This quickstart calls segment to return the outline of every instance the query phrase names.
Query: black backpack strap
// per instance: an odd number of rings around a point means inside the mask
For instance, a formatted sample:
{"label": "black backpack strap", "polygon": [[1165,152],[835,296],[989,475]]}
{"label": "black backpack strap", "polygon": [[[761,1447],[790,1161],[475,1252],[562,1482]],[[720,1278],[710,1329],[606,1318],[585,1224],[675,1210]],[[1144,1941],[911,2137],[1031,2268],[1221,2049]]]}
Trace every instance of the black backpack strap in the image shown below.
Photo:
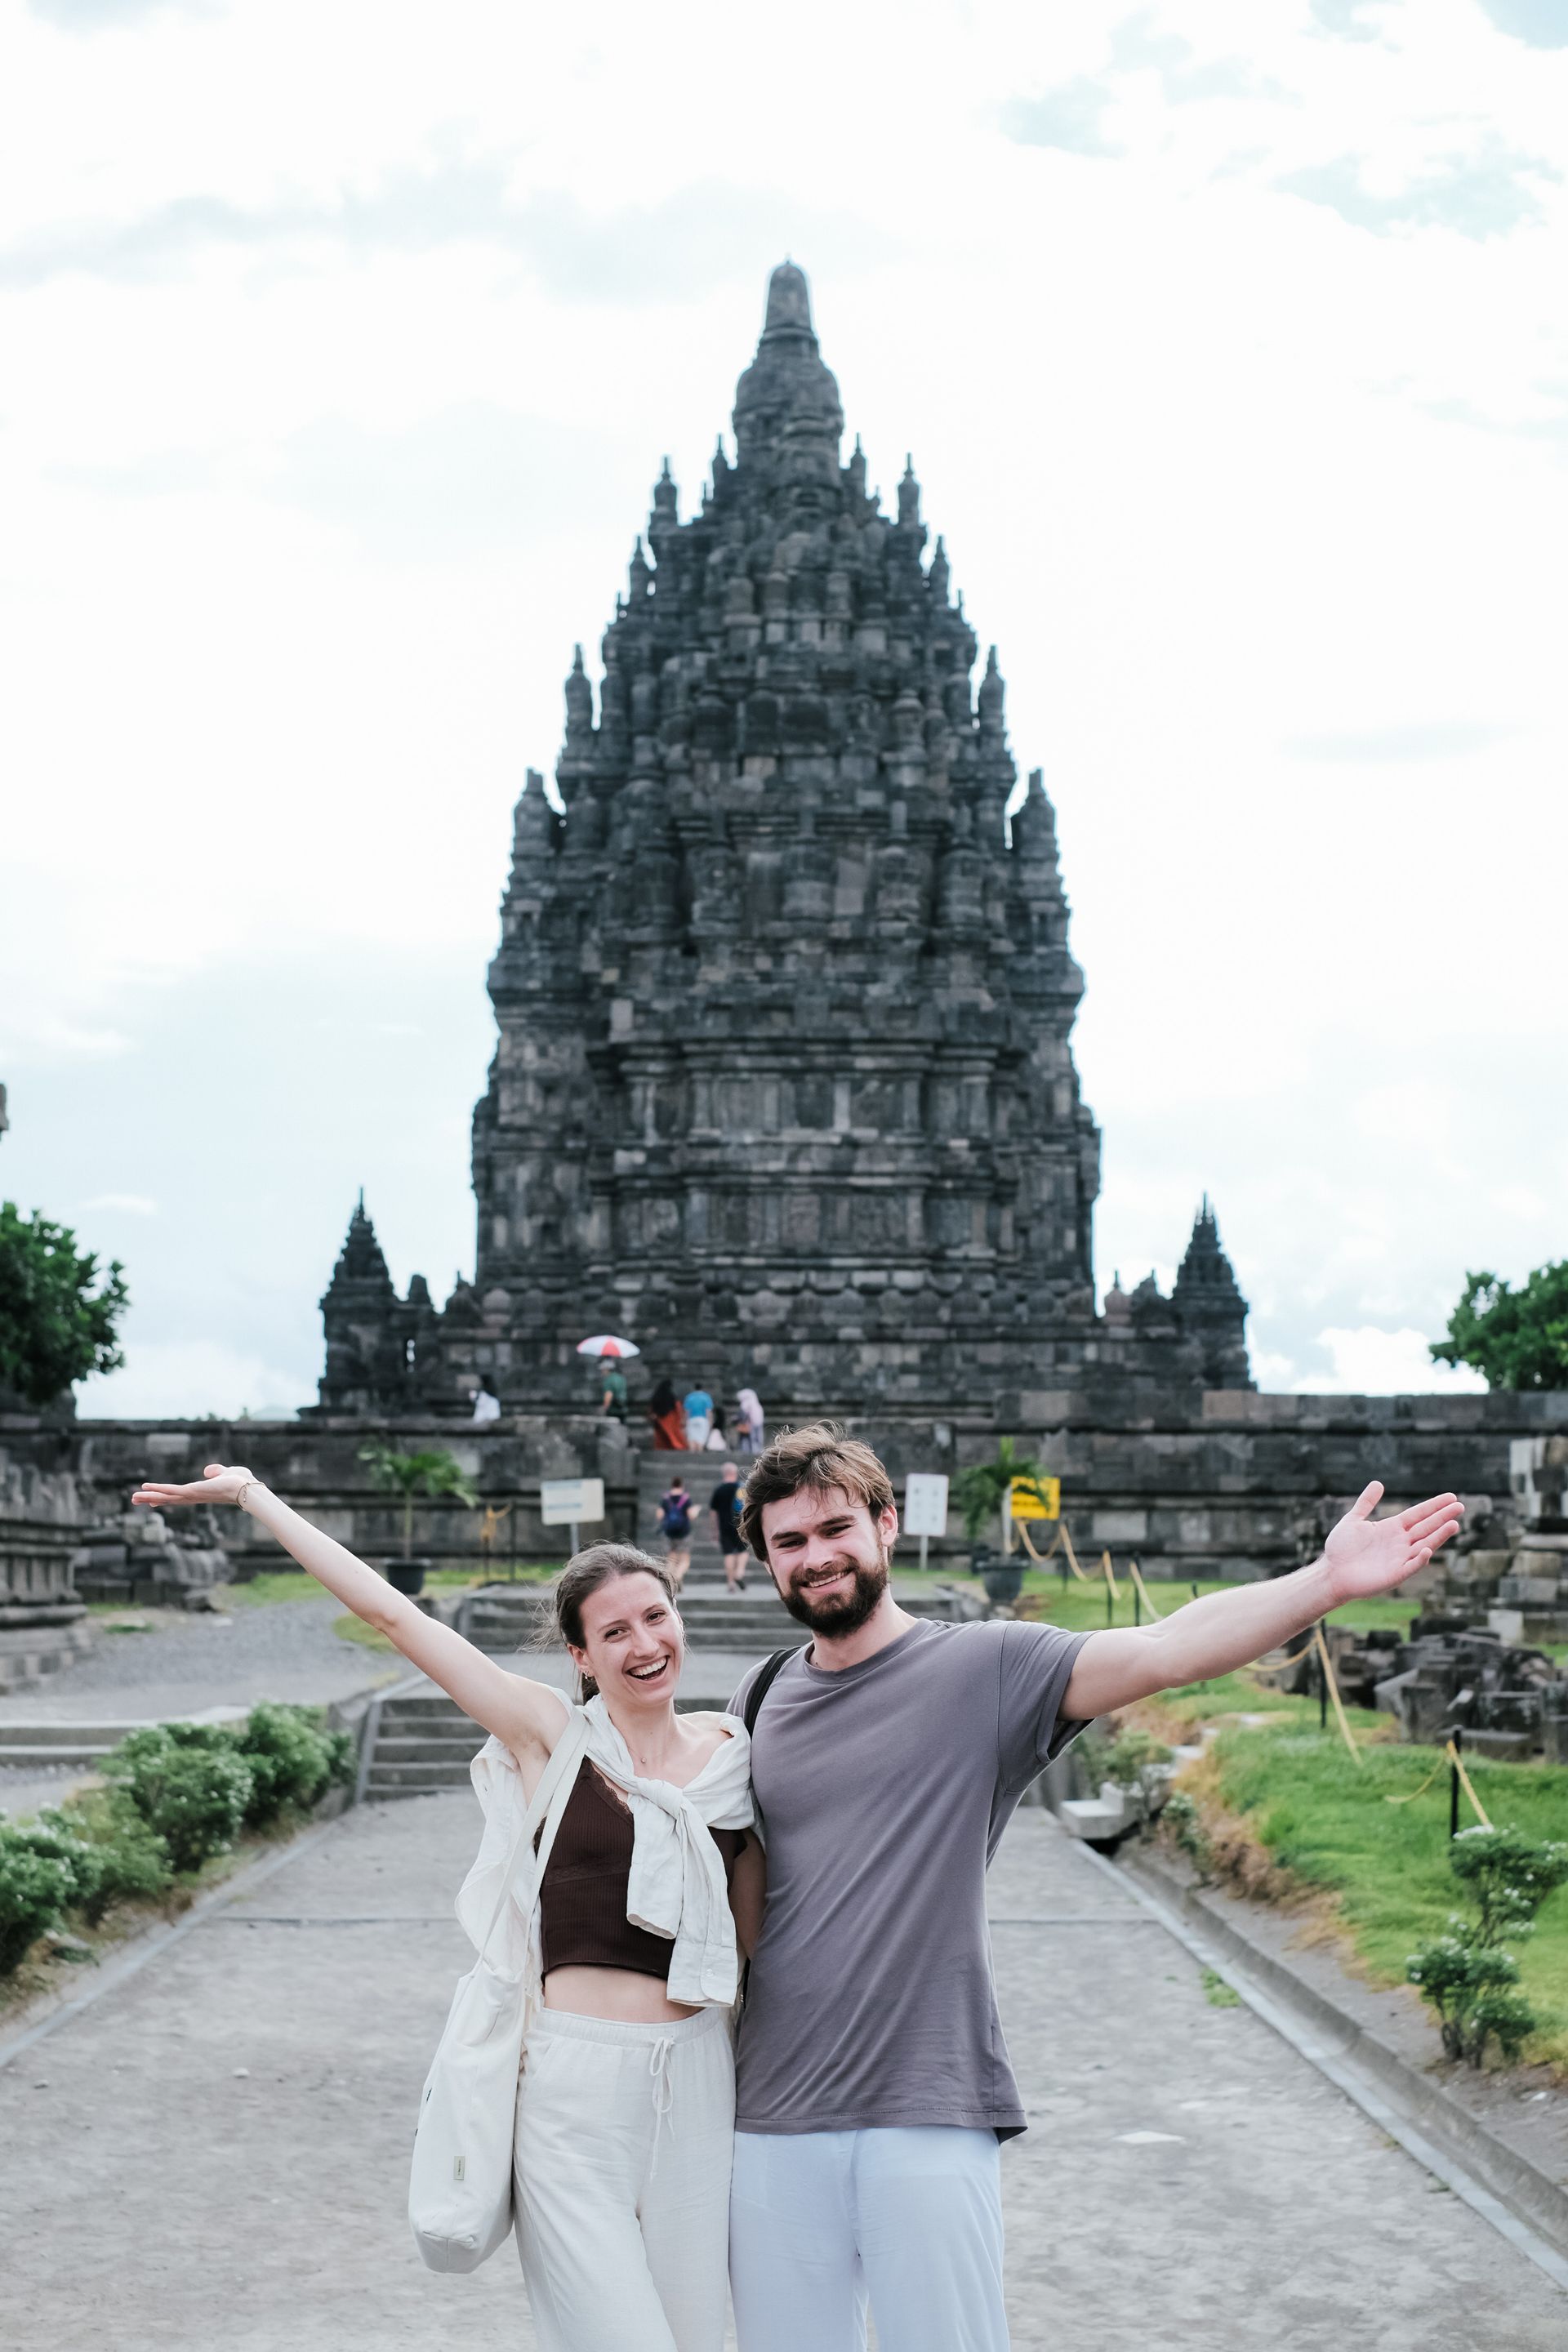
{"label": "black backpack strap", "polygon": [[[783,1668],[796,1653],[795,1647],[786,1647],[774,1652],[767,1658],[757,1672],[744,1701],[742,1717],[749,1737],[753,1733],[766,1695]],[[748,1990],[751,1964],[748,1958],[742,1968],[739,1988],[740,2005],[743,2009]]]}
{"label": "black backpack strap", "polygon": [[781,1670],[796,1653],[795,1647],[785,1647],[771,1654],[758,1671],[745,1699],[742,1718],[749,1736],[752,1734],[765,1696]]}

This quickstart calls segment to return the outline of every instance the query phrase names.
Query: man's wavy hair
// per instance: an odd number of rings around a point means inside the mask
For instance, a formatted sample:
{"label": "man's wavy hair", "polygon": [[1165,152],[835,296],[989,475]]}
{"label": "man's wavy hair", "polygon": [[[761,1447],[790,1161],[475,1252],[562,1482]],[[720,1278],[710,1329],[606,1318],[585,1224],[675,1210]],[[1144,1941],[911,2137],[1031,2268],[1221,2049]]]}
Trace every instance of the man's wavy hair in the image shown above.
{"label": "man's wavy hair", "polygon": [[896,1500],[885,1465],[867,1444],[847,1436],[837,1423],[825,1422],[782,1433],[764,1450],[746,1475],[741,1529],[744,1543],[760,1560],[767,1561],[762,1523],[764,1507],[805,1489],[819,1494],[840,1490],[866,1506],[874,1519]]}

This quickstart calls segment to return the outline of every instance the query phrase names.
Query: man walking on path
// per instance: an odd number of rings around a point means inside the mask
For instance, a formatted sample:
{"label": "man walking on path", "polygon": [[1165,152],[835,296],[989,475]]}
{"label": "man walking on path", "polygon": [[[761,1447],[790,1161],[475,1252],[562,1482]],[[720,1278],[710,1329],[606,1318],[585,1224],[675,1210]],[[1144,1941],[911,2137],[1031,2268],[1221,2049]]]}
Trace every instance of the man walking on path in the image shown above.
{"label": "man walking on path", "polygon": [[743,1591],[748,1554],[741,1524],[742,1493],[737,1465],[730,1460],[722,1465],[721,1484],[712,1491],[710,1501],[716,1539],[721,1553],[727,1590],[732,1592]]}
{"label": "man walking on path", "polygon": [[[1369,1486],[1310,1568],[1194,1601],[1150,1626],[1072,1635],[1048,1624],[914,1620],[896,1605],[888,1582],[898,1518],[888,1475],[872,1451],[825,1423],[775,1440],[748,1476],[741,1528],[812,1642],[777,1670],[754,1720],[752,1772],[769,1854],[767,1900],[741,2027],[731,2241],[731,2280],[740,2352],[863,2352],[868,2299],[882,2352],[1005,2352],[999,2143],[1026,2128],[996,2010],[984,1910],[984,1872],[1024,1789],[1085,1722],[1164,1689],[1223,1675],[1258,1657],[1345,1601],[1387,1591],[1415,1571],[1458,1528],[1461,1507],[1449,1493],[1374,1523],[1381,1486]],[[754,1673],[730,1703],[743,1716]]]}
{"label": "man walking on path", "polygon": [[665,1564],[677,1596],[690,1565],[691,1520],[695,1502],[678,1471],[655,1508],[665,1546]]}
{"label": "man walking on path", "polygon": [[689,1450],[700,1451],[706,1449],[713,1409],[713,1397],[698,1382],[687,1393],[682,1401],[687,1423],[687,1444]]}

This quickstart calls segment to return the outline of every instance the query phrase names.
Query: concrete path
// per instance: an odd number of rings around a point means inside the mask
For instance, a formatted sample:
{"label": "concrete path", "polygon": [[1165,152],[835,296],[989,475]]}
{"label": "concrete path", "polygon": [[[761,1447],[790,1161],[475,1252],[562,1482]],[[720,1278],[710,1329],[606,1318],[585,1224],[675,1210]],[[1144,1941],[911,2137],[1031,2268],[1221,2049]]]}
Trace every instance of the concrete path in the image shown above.
{"label": "concrete path", "polygon": [[[419,2268],[404,2221],[408,2144],[418,2087],[466,1950],[449,1904],[478,1834],[478,1808],[464,1792],[353,1812],[323,1839],[0,2073],[0,2227],[7,2338],[70,2352],[528,2352],[533,2342],[510,2250],[471,2280],[437,2278]],[[1428,2178],[1247,2011],[1210,2007],[1189,1956],[1085,1859],[1046,1813],[1029,1808],[1015,1822],[993,1874],[994,1936],[1003,2008],[1034,2128],[1004,2152],[1016,2352],[1559,2352],[1568,2332],[1568,2297]]]}

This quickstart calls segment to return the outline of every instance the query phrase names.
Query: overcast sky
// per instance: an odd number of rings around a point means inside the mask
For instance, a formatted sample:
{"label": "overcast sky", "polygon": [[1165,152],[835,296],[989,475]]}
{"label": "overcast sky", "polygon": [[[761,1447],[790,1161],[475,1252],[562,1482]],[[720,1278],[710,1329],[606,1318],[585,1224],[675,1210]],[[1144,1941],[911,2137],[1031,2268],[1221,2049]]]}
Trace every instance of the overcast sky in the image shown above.
{"label": "overcast sky", "polygon": [[126,1261],[133,1294],[126,1370],[81,1392],[85,1411],[157,1413],[292,1405],[314,1394],[321,1293],[361,1183],[398,1281],[472,1266],[467,1127],[494,1036],[483,984],[523,769],[554,765],[573,640],[595,649],[666,451],[689,512],[759,327],[767,269],[787,251],[809,270],[824,350],[887,494],[910,448],[982,642],[998,641],[1018,764],[1047,771],[1087,983],[1077,1059],[1105,1139],[1099,1271],[1170,1276],[1205,1187],[1247,1296],[1266,1387],[1435,1386],[1424,1354],[1471,1265],[1518,1276],[1568,1249],[1568,830],[1563,680],[1568,615],[1568,10],[1560,0],[1186,0],[1175,6],[921,0],[769,10],[605,0],[587,13],[497,0],[0,0],[1,647],[0,1074],[12,1091],[0,1189]]}

